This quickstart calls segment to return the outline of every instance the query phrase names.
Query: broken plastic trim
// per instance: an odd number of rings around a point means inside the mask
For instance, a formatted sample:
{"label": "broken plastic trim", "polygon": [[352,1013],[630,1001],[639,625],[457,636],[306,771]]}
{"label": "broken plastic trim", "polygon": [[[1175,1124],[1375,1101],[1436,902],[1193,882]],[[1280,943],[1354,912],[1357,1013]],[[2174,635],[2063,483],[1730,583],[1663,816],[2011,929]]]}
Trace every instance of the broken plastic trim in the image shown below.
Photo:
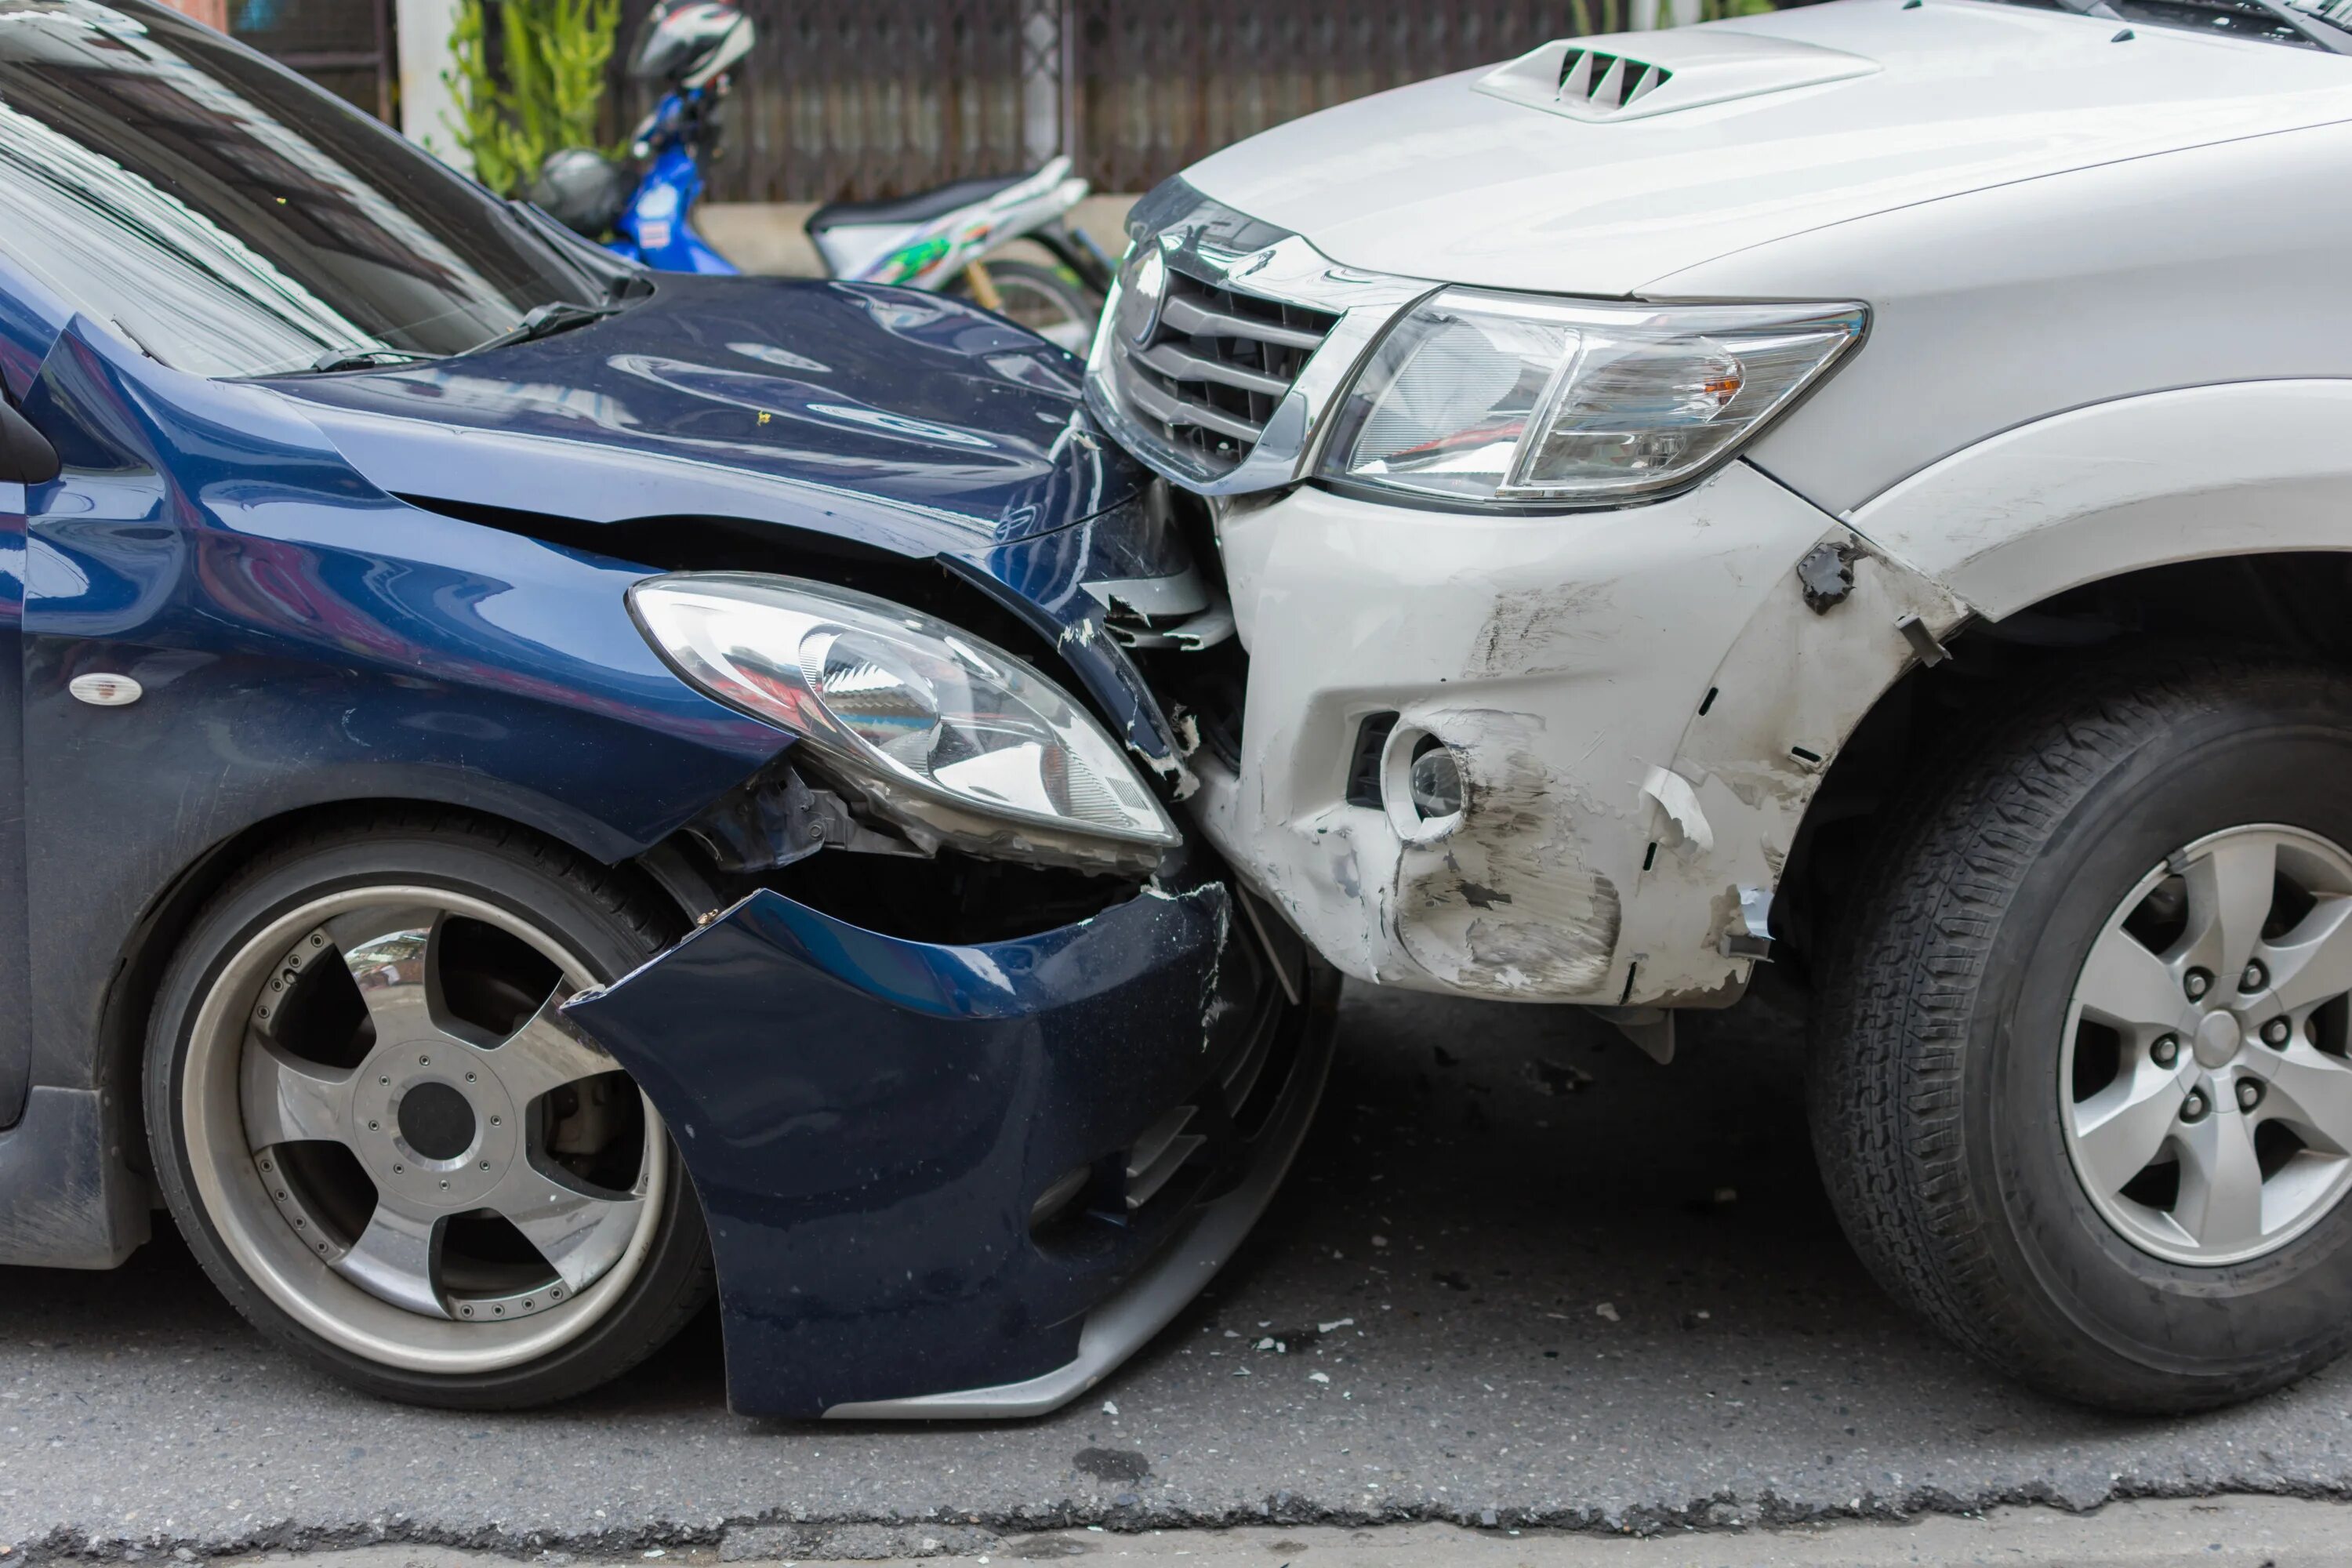
{"label": "broken plastic trim", "polygon": [[1151,578],[1087,581],[1080,586],[1104,608],[1103,625],[1113,639],[1124,647],[1140,649],[1171,648],[1192,652],[1213,647],[1235,635],[1234,610],[1224,595],[1205,580],[1196,564],[1175,575]]}
{"label": "broken plastic trim", "polygon": [[751,873],[780,869],[829,847],[855,852],[904,856],[928,856],[937,851],[877,830],[857,820],[846,801],[833,791],[812,787],[793,766],[786,765],[771,770],[714,805],[687,826],[720,870]]}

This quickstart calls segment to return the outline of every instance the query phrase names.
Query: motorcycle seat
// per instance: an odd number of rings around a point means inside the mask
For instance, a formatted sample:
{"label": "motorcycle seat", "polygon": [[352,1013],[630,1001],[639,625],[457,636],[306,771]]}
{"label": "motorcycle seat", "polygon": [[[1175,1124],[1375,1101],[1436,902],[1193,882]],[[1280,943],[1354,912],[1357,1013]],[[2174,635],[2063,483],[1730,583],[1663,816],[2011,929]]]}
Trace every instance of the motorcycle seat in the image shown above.
{"label": "motorcycle seat", "polygon": [[981,177],[956,181],[904,197],[868,202],[835,202],[822,205],[810,215],[804,226],[812,234],[836,227],[865,226],[906,226],[927,222],[965,206],[975,205],[1030,177],[1025,173],[995,177]]}

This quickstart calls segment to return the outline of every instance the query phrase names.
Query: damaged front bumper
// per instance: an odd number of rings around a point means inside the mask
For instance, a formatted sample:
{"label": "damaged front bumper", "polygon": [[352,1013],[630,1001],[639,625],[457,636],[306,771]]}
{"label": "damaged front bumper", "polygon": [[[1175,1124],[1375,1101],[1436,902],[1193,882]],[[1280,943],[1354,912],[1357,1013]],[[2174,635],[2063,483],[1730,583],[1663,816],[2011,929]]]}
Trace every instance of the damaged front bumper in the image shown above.
{"label": "damaged front bumper", "polygon": [[[1228,763],[1198,753],[1194,814],[1226,857],[1334,965],[1360,979],[1424,990],[1615,1007],[1717,1005],[1738,999],[1769,940],[1769,904],[1806,806],[1846,736],[1912,659],[1966,616],[1957,600],[1753,468],[1736,463],[1692,492],[1635,509],[1549,516],[1466,515],[1376,503],[1302,486],[1258,507],[1228,506],[1219,531],[1249,673],[1241,753]],[[1403,785],[1415,752],[1444,747],[1459,773],[1459,813],[1424,817]]]}
{"label": "damaged front bumper", "polygon": [[1221,1267],[1265,1205],[1307,1131],[1327,1072],[1335,979],[1242,905],[1221,879],[1153,889],[1087,920],[1021,940],[956,945],[908,942],[851,925],[768,889],[751,894],[627,977],[572,1002],[566,1014],[628,1068],[665,1119],[696,1184],[710,1230],[725,1330],[730,1405],[743,1414],[802,1417],[1013,1417],[1048,1411],[1090,1387],[1157,1331]]}

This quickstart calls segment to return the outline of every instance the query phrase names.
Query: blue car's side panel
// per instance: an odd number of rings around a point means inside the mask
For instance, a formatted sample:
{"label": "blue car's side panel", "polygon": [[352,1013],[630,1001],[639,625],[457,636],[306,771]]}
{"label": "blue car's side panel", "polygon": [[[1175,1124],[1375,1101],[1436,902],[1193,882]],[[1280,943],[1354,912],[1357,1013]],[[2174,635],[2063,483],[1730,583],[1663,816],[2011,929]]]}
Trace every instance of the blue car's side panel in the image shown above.
{"label": "blue car's side panel", "polygon": [[[32,493],[23,687],[32,835],[27,859],[36,1083],[89,1085],[100,1007],[124,940],[160,889],[208,848],[255,823],[313,804],[386,798],[450,802],[534,826],[609,861],[655,843],[783,748],[788,737],[701,698],[664,668],[628,619],[622,594],[640,573],[541,542],[408,508],[355,476],[332,447],[268,391],[174,376],[76,322],[48,356],[26,411],[58,444],[67,470]],[[67,693],[72,676],[98,670],[131,674],[146,694],[128,708],[91,708]]]}
{"label": "blue car's side panel", "polygon": [[13,1124],[20,1114],[29,1079],[28,980],[25,887],[25,803],[22,763],[21,641],[25,560],[25,487],[0,480],[0,1128]]}
{"label": "blue car's side panel", "polygon": [[[614,1051],[654,1100],[684,1151],[711,1228],[729,1346],[730,1402],[744,1414],[816,1416],[835,1405],[1021,1382],[1074,1359],[1085,1312],[1150,1257],[1189,1210],[1205,1168],[1128,1216],[1116,1168],[1130,1145],[1174,1104],[1202,1102],[1193,1132],[1215,1132],[1224,1114],[1208,1078],[1227,1045],[1213,1025],[1221,955],[1238,936],[1223,884],[1211,882],[1181,895],[1146,895],[1081,923],[1024,940],[955,948],[910,942],[855,928],[768,890],[757,893],[632,975],[567,1007],[572,1019]],[[1042,1245],[1031,1237],[1030,1207],[1058,1175],[1101,1161],[1109,1218],[1087,1217],[1067,1239]]]}

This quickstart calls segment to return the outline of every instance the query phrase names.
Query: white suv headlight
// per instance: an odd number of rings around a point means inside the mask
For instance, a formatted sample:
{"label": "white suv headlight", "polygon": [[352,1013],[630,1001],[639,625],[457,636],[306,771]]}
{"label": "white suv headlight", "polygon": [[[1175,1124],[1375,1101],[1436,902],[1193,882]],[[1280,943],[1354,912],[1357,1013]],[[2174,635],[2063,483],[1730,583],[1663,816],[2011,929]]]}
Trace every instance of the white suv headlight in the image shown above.
{"label": "white suv headlight", "polygon": [[1712,469],[1822,374],[1864,334],[1868,310],[1862,303],[1667,306],[1591,301],[1448,289],[1414,306],[1373,351],[1341,405],[1318,471],[1325,479],[1463,503],[1511,508],[1620,504],[1690,484]]}
{"label": "white suv headlight", "polygon": [[814,582],[761,574],[688,573],[646,580],[632,586],[627,600],[646,637],[682,678],[711,697],[797,734],[828,775],[907,829],[918,843],[945,842],[986,854],[1100,868],[1147,869],[1181,837],[1157,800],[1102,727],[1045,676],[1002,648],[897,604]]}

